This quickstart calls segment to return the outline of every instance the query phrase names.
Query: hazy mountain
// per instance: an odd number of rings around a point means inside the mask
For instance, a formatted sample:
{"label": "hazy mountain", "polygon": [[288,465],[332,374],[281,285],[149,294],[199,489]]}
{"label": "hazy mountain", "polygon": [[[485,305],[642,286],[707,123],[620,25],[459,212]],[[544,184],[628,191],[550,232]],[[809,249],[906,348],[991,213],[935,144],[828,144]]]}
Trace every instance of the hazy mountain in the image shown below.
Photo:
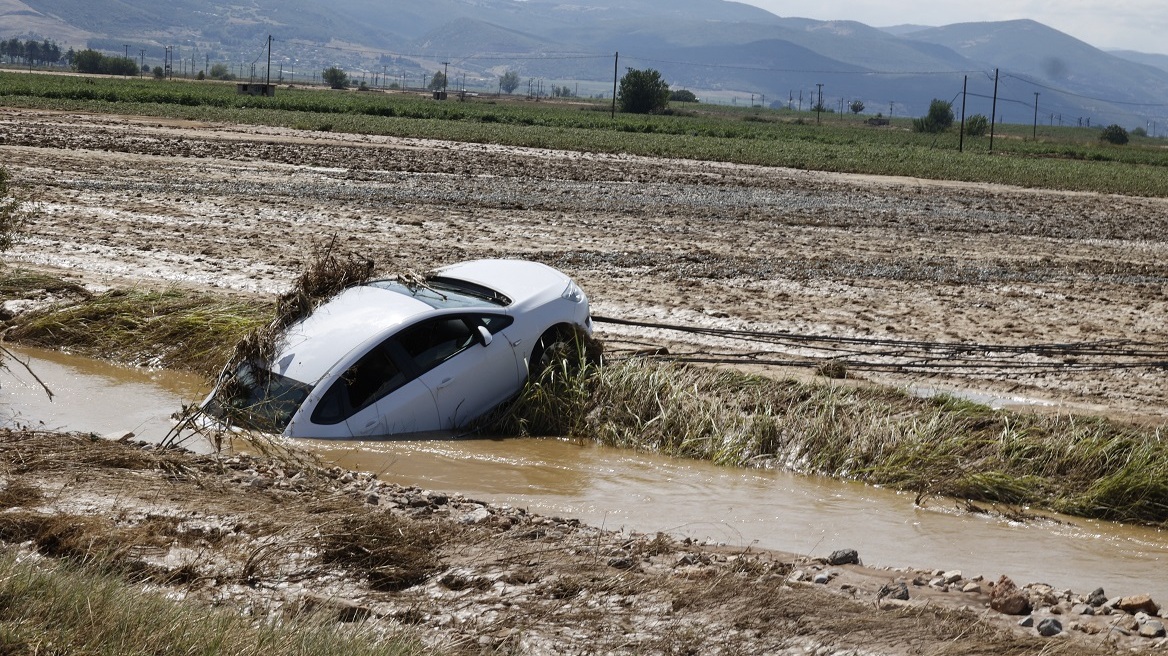
{"label": "hazy mountain", "polygon": [[67,47],[138,53],[148,62],[160,60],[167,45],[191,68],[222,60],[243,70],[266,50],[268,34],[273,36],[273,65],[302,77],[335,64],[364,77],[384,72],[386,79],[423,80],[445,61],[452,79],[476,89],[493,89],[499,74],[507,70],[590,94],[611,94],[614,57],[620,52],[619,67],[657,68],[673,86],[691,89],[710,102],[785,101],[823,91],[825,106],[836,108],[861,99],[871,113],[889,108],[896,114],[923,114],[934,97],[959,102],[964,85],[968,113],[990,114],[994,69],[1000,70],[998,116],[1015,123],[1032,121],[1037,91],[1040,118],[1142,126],[1168,99],[1168,57],[1106,52],[1031,20],[932,26],[907,25],[875,28],[856,22],[780,17],[753,6],[722,0],[396,0],[218,0],[215,4],[197,0],[0,0],[0,37],[49,38]]}
{"label": "hazy mountain", "polygon": [[1168,71],[1168,55],[1142,53],[1128,50],[1110,50],[1109,53],[1126,60],[1137,63],[1153,66],[1163,70]]}

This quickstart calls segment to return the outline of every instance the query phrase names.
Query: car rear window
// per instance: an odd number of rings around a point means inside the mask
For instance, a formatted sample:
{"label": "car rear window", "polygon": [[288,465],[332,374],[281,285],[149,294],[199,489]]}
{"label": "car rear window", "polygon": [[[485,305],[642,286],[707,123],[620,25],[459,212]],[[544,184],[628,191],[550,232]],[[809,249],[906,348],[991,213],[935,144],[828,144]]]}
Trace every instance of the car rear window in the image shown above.
{"label": "car rear window", "polygon": [[511,300],[505,296],[484,286],[449,278],[436,277],[429,279],[423,285],[407,285],[395,280],[370,281],[369,285],[396,292],[414,298],[436,309],[491,307],[510,306]]}
{"label": "car rear window", "polygon": [[246,362],[239,365],[231,376],[221,384],[206,409],[210,414],[229,423],[250,429],[274,433],[282,433],[311,390],[310,386]]}

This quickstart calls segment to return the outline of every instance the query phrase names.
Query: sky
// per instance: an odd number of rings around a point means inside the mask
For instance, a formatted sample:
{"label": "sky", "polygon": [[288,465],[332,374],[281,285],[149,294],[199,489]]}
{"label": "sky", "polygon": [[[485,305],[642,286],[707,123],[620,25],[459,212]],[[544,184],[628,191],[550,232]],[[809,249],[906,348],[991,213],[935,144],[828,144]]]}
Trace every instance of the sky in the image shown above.
{"label": "sky", "polygon": [[854,20],[875,27],[909,24],[936,26],[967,22],[1001,21],[1026,18],[1034,20],[1102,49],[1121,49],[1168,55],[1168,3],[1163,0],[976,0],[972,1],[932,0],[926,2],[875,0],[818,0],[812,3],[789,0],[739,0],[784,17],[801,17],[822,20]]}

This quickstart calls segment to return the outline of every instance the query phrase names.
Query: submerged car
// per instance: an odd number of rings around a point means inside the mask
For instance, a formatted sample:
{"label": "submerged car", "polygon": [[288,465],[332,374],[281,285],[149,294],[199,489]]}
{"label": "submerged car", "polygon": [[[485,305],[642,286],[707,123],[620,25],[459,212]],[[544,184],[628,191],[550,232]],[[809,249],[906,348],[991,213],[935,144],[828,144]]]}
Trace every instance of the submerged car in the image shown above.
{"label": "submerged car", "polygon": [[580,334],[591,335],[592,323],[587,296],[569,276],[543,264],[516,260],[474,260],[437,269],[416,284],[382,279],[344,290],[283,332],[270,362],[244,362],[226,373],[202,407],[208,414],[227,424],[291,437],[353,439],[461,429],[516,395],[553,348]]}

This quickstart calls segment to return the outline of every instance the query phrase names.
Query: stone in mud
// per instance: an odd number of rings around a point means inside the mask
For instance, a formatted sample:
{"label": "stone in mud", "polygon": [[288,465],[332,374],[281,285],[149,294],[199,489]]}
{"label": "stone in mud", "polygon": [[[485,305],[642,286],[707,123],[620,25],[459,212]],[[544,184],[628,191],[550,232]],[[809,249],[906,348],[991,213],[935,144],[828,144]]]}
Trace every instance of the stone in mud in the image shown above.
{"label": "stone in mud", "polygon": [[1166,636],[1165,626],[1161,621],[1149,619],[1141,624],[1138,629],[1139,635],[1146,638],[1157,638]]}
{"label": "stone in mud", "polygon": [[856,549],[842,549],[832,552],[828,557],[826,562],[830,565],[835,566],[847,564],[859,564],[860,560]]}
{"label": "stone in mud", "polygon": [[1100,587],[1091,592],[1086,601],[1086,603],[1093,607],[1099,607],[1103,605],[1107,602],[1107,598],[1103,588]]}
{"label": "stone in mud", "polygon": [[1151,615],[1158,615],[1160,608],[1158,604],[1147,594],[1139,594],[1120,598],[1114,605],[1114,607],[1129,613],[1145,612]]}
{"label": "stone in mud", "polygon": [[1030,601],[1009,577],[1002,575],[993,587],[990,596],[990,605],[993,610],[1010,615],[1027,615],[1031,609]]}
{"label": "stone in mud", "polygon": [[1063,629],[1061,622],[1059,620],[1052,618],[1047,618],[1040,621],[1037,626],[1036,629],[1039,634],[1045,637],[1050,637],[1061,633]]}
{"label": "stone in mud", "polygon": [[903,582],[889,582],[881,587],[877,594],[877,600],[886,599],[890,599],[907,601],[910,597],[907,585]]}

